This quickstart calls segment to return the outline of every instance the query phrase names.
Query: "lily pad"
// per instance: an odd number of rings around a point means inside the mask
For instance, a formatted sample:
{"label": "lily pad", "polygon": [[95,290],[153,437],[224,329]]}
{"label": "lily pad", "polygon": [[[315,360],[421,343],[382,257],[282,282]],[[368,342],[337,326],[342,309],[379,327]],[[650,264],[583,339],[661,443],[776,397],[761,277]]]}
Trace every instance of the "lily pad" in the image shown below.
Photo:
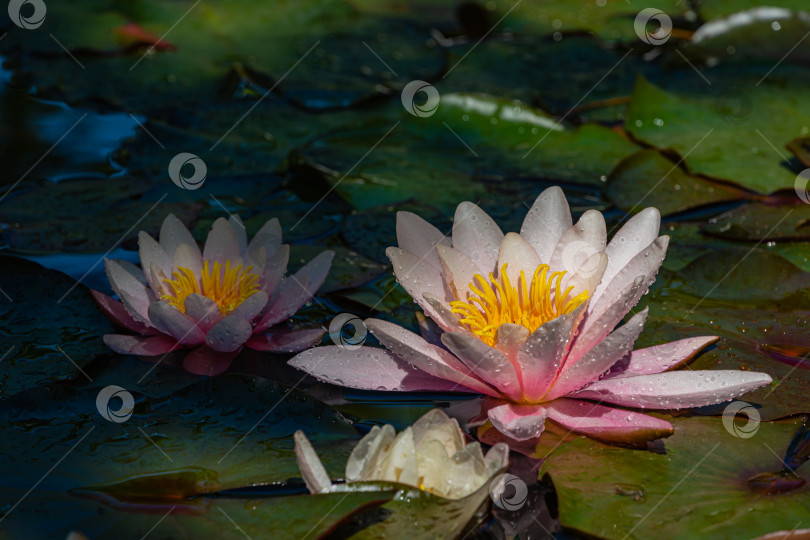
{"label": "lily pad", "polygon": [[[59,182],[43,181],[36,186],[18,190],[0,203],[0,224],[4,225],[2,235],[5,242],[13,249],[28,253],[71,252],[92,252],[103,253],[118,247],[133,248],[139,229],[155,234],[166,215],[173,213],[186,223],[192,222],[199,209],[198,203],[163,202],[169,188],[156,200],[152,200],[142,179],[128,176],[66,180]],[[94,213],[78,211],[79,208],[96,208]]]}
{"label": "lily pad", "polygon": [[611,172],[605,191],[606,196],[622,209],[633,214],[649,206],[657,207],[664,216],[679,213],[696,207],[744,199],[751,196],[748,192],[717,182],[689,174],[659,152],[652,150],[642,150],[623,161]]}
{"label": "lily pad", "polygon": [[6,398],[27,389],[52,382],[74,378],[80,373],[80,368],[108,352],[101,340],[101,334],[112,332],[112,325],[99,311],[86,288],[60,272],[46,269],[35,263],[9,256],[0,256],[0,317],[3,321],[1,333],[3,342],[0,365],[0,398]]}
{"label": "lily pad", "polygon": [[599,185],[614,166],[637,149],[636,145],[608,128],[591,124],[572,129],[559,123],[547,114],[518,102],[471,94],[447,94],[443,96],[434,115],[418,117],[405,113],[397,119],[368,121],[353,130],[344,130],[316,139],[301,149],[298,161],[325,175],[334,188],[357,209],[364,210],[380,204],[393,204],[413,198],[428,200],[441,211],[451,213],[461,200],[481,201],[486,191],[497,191],[504,177],[528,177]]}
{"label": "lily pad", "polygon": [[[745,188],[762,193],[770,193],[780,189],[793,189],[797,172],[785,167],[786,153],[778,150],[796,136],[804,134],[810,125],[810,109],[806,105],[809,101],[801,98],[801,89],[806,87],[795,70],[777,70],[758,88],[754,79],[746,97],[751,100],[751,107],[739,119],[724,109],[723,95],[701,98],[676,95],[656,87],[642,78],[638,80],[625,124],[627,130],[642,141],[663,149],[672,149],[681,156],[690,172],[736,183]],[[790,92],[783,87],[790,84]]]}
{"label": "lily pad", "polygon": [[[4,424],[5,442],[2,452],[6,470],[2,484],[9,487],[34,485],[41,475],[39,466],[55,464],[63,455],[69,457],[69,466],[57,469],[37,486],[42,491],[70,491],[75,495],[136,508],[154,498],[184,498],[239,487],[282,482],[299,476],[293,449],[293,434],[298,428],[310,433],[314,448],[321,450],[325,467],[338,478],[358,434],[337,412],[299,392],[265,380],[239,375],[227,375],[190,384],[168,396],[149,397],[149,385],[140,387],[132,381],[118,381],[134,399],[134,410],[130,417],[112,416],[122,405],[118,398],[97,403],[102,393],[92,386],[78,389],[67,386],[32,389],[0,403],[0,423]],[[114,421],[106,421],[101,412],[106,412]],[[193,499],[183,504],[198,505]]]}
{"label": "lily pad", "polygon": [[752,489],[746,481],[755,474],[781,469],[780,457],[796,428],[797,422],[759,424],[755,435],[749,438],[736,437],[724,429],[719,418],[674,418],[675,434],[665,441],[666,453],[660,454],[609,447],[584,438],[569,443],[563,451],[554,454],[543,463],[539,474],[549,474],[556,488],[562,525],[603,538],[646,538],[663,535],[668,538],[735,537],[742,531],[748,536],[795,527],[798,517],[810,513],[810,485],[779,495],[764,495]]}
{"label": "lily pad", "polygon": [[703,225],[702,229],[706,232],[718,236],[735,240],[752,241],[766,240],[770,242],[783,240],[810,240],[810,205],[798,202],[793,204],[773,204],[755,203],[747,204],[731,210]]}

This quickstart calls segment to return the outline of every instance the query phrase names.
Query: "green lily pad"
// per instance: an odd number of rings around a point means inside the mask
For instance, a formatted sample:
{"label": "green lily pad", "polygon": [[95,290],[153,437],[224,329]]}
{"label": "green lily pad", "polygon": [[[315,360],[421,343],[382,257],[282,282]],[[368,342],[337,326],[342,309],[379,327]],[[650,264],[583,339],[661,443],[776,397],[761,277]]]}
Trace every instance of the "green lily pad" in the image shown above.
{"label": "green lily pad", "polygon": [[[13,29],[2,46],[3,54],[10,57],[20,83],[34,86],[40,95],[59,98],[72,103],[102,103],[110,107],[139,112],[172,109],[176,103],[207,105],[219,100],[223,89],[231,90],[226,79],[233,68],[253,72],[253,91],[263,94],[272,89],[307,107],[319,109],[352,105],[401,87],[408,81],[438,73],[445,59],[442,50],[429,40],[429,27],[419,27],[409,20],[357,12],[356,23],[337,29],[335,15],[343,11],[340,5],[309,0],[292,4],[274,2],[271,9],[259,9],[249,0],[236,0],[223,4],[196,4],[190,0],[179,2],[151,0],[120,6],[97,0],[86,0],[66,6],[52,5],[38,35],[45,38],[33,41],[27,33]],[[133,24],[154,37],[165,36],[164,42],[122,44],[122,25]],[[374,55],[388,58],[390,69]],[[73,59],[65,53],[60,44],[70,51]]]}
{"label": "green lily pad", "polygon": [[780,457],[796,428],[797,422],[759,424],[757,433],[749,438],[739,438],[724,429],[719,418],[674,418],[675,434],[664,442],[665,454],[614,448],[583,438],[570,443],[543,463],[539,474],[548,474],[554,483],[559,501],[560,519],[563,525],[588,534],[610,539],[643,538],[662,535],[668,538],[737,537],[744,530],[746,536],[754,536],[774,530],[794,528],[800,516],[810,513],[810,486],[775,495],[764,495],[753,490],[747,482],[754,474],[781,469]]}
{"label": "green lily pad", "polygon": [[611,172],[605,191],[606,195],[621,209],[634,214],[649,206],[657,207],[664,216],[679,213],[696,207],[737,200],[750,197],[749,193],[731,186],[700,177],[690,175],[673,162],[655,150],[642,150],[623,161]]}
{"label": "green lily pad", "polygon": [[324,284],[318,291],[322,294],[352,288],[367,282],[383,273],[388,266],[369,259],[355,252],[341,246],[327,247],[300,244],[291,246],[288,274],[293,273],[304,264],[326,249],[335,250],[335,256],[333,260],[331,269]]}
{"label": "green lily pad", "polygon": [[[551,0],[542,4],[532,3],[515,5],[507,0],[500,0],[486,4],[493,12],[492,17],[496,22],[499,17],[506,15],[499,29],[504,32],[512,32],[520,34],[531,34],[574,33],[582,31],[592,32],[603,40],[612,41],[641,42],[634,31],[634,20],[640,10],[638,6],[621,2],[574,3],[563,0]],[[684,15],[689,11],[689,6],[676,0],[663,0],[655,4],[655,8],[674,18]]]}
{"label": "green lily pad", "polygon": [[810,205],[801,203],[789,204],[775,204],[751,203],[736,208],[703,225],[702,229],[710,234],[735,240],[752,241],[767,240],[771,242],[789,240],[810,240]]}
{"label": "green lily pad", "polygon": [[[149,512],[139,512],[126,508],[113,508],[101,502],[57,493],[35,492],[28,496],[3,523],[5,531],[0,531],[0,538],[37,537],[66,538],[69,532],[78,531],[90,538],[113,537],[126,530],[127,535],[165,540],[180,538],[194,538],[213,537],[229,540],[244,539],[246,535],[254,539],[270,538],[281,539],[322,538],[351,517],[375,508],[391,499],[395,492],[367,492],[288,496],[259,499],[202,498],[193,512],[183,507],[181,501],[155,499]],[[18,499],[23,495],[22,490],[10,490],[7,494]]]}
{"label": "green lily pad", "polygon": [[[808,370],[795,368],[802,358],[783,352],[810,344],[810,335],[807,331],[806,290],[806,274],[777,255],[763,250],[726,252],[715,250],[709,254],[700,257],[676,273],[661,272],[656,286],[640,305],[649,308],[649,316],[636,348],[702,335],[715,335],[721,338],[716,347],[702,354],[689,365],[689,369],[737,369],[767,373],[774,379],[772,384],[753,391],[738,399],[758,404],[762,419],[769,420],[810,412],[810,374]],[[773,280],[761,277],[772,274],[778,277]],[[732,268],[726,263],[733,258]],[[743,257],[748,257],[734,268]]]}
{"label": "green lily pad", "polygon": [[[246,486],[277,483],[300,476],[293,451],[293,433],[298,429],[305,430],[321,454],[325,467],[337,477],[341,476],[347,457],[357,438],[356,431],[335,411],[301,393],[262,379],[238,375],[226,375],[199,381],[167,395],[149,396],[149,382],[142,386],[132,381],[119,381],[134,398],[134,413],[120,423],[105,420],[97,408],[98,388],[60,386],[28,390],[0,403],[0,419],[6,436],[2,455],[9,468],[2,481],[5,486],[33,485],[41,475],[40,466],[54,463],[69,450],[70,466],[56,470],[37,487],[44,491],[70,491],[78,496],[133,505],[147,504],[151,498],[183,498]],[[117,411],[122,404],[116,398],[100,406],[102,411]]]}
{"label": "green lily pad", "polygon": [[1,333],[3,342],[0,365],[0,399],[40,385],[81,376],[79,369],[109,351],[101,340],[101,334],[112,332],[112,325],[98,310],[87,289],[60,272],[45,269],[38,264],[10,256],[0,256],[0,317],[3,321]]}
{"label": "green lily pad", "polygon": [[797,71],[784,69],[773,72],[762,86],[753,86],[757,79],[753,79],[745,97],[752,103],[744,113],[725,110],[729,105],[724,94],[707,97],[686,97],[668,92],[654,86],[642,78],[638,80],[625,124],[627,130],[640,140],[663,149],[672,149],[685,159],[685,165],[690,172],[736,183],[745,188],[763,193],[770,193],[780,189],[793,189],[797,172],[785,167],[786,153],[778,150],[796,136],[804,134],[810,125],[810,110],[807,106],[808,100],[802,98],[801,89],[806,87]]}
{"label": "green lily pad", "polygon": [[[0,223],[4,224],[3,239],[12,249],[28,253],[75,252],[104,252],[119,247],[134,248],[138,230],[146,230],[153,234],[157,232],[165,216],[172,213],[188,224],[196,215],[200,205],[193,202],[162,202],[170,189],[175,189],[173,185],[167,188],[157,200],[152,200],[142,179],[126,176],[64,180],[56,183],[44,181],[26,190],[20,189],[0,203]],[[92,213],[77,211],[81,208],[96,208]]]}
{"label": "green lily pad", "polygon": [[[807,11],[807,4],[799,2],[768,2],[766,6],[760,2],[747,8],[744,2],[734,1],[734,13],[729,13],[725,16],[719,16],[723,9],[710,4],[723,4],[723,2],[708,2],[707,10],[712,19],[693,35],[692,41],[686,49],[686,53],[695,58],[714,61],[749,61],[753,59],[766,59],[777,62],[790,53],[790,61],[799,63],[810,60],[810,56],[804,48],[796,46],[810,29],[810,15]],[[784,7],[790,4],[795,11]]]}
{"label": "green lily pad", "polygon": [[594,124],[571,128],[557,122],[545,113],[521,103],[484,95],[448,94],[441,96],[435,115],[418,117],[403,113],[398,119],[379,119],[362,123],[361,127],[341,131],[316,139],[302,148],[297,158],[298,162],[324,174],[339,194],[360,210],[383,204],[393,204],[410,199],[428,200],[442,212],[452,213],[460,200],[492,200],[483,194],[487,191],[497,192],[504,177],[527,177],[599,185],[614,166],[636,150],[637,146],[610,129]]}

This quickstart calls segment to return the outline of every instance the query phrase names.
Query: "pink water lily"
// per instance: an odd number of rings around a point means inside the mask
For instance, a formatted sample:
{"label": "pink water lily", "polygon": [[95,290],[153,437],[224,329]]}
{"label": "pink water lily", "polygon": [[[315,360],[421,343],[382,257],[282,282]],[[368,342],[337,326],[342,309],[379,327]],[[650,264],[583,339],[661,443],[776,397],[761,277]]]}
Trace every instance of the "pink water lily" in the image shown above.
{"label": "pink water lily", "polygon": [[282,245],[282,232],[278,219],[269,220],[248,243],[244,225],[237,216],[217,219],[213,224],[202,251],[181,221],[172,214],[163,221],[158,242],[145,232],[139,234],[140,268],[125,261],[105,260],[105,268],[112,288],[120,301],[94,290],[92,294],[105,313],[117,324],[135,334],[109,334],[104,336],[104,343],[116,352],[149,357],[163,355],[176,349],[192,348],[183,361],[184,368],[193,373],[211,375],[223,372],[244,346],[261,351],[284,353],[298,352],[320,341],[323,329],[290,330],[282,324],[302,306],[310,301],[327,276],[334,253],[325,250],[292,276],[285,277],[289,256],[289,245]]}
{"label": "pink water lily", "polygon": [[519,233],[503,233],[497,224],[475,204],[466,201],[458,206],[450,238],[413,213],[397,213],[397,246],[387,249],[398,281],[440,329],[436,332],[424,331],[422,337],[392,323],[374,319],[365,321],[370,330],[388,350],[366,347],[356,350],[325,346],[300,353],[290,363],[322,380],[355,388],[400,391],[447,391],[480,393],[485,396],[483,417],[507,437],[522,442],[541,436],[547,419],[571,431],[607,441],[640,442],[670,435],[674,427],[665,420],[615,407],[674,409],[720,403],[771,382],[767,374],[731,370],[715,371],[672,370],[718,338],[712,336],[694,337],[638,350],[632,350],[648,315],[645,308],[617,327],[650,286],[665,256],[669,237],[659,235],[660,213],[649,207],[628,220],[609,242],[602,213],[589,209],[574,225],[562,189],[553,186],[540,194],[526,216]]}

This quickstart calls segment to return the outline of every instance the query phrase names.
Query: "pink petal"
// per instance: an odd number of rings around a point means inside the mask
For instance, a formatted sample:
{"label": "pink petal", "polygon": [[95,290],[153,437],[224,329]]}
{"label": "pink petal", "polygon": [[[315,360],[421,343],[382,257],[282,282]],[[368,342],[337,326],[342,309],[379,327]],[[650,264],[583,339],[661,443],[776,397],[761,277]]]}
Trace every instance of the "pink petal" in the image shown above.
{"label": "pink petal", "polygon": [[311,300],[324,281],[331,267],[331,263],[335,253],[327,250],[321,253],[310,261],[295,274],[284,279],[266,305],[265,314],[256,326],[256,331],[261,331],[286,320],[305,304]]}
{"label": "pink petal", "polygon": [[708,405],[723,402],[772,382],[769,374],[731,370],[679,371],[602,380],[594,383],[575,393],[576,397],[595,400],[625,406],[644,408],[675,409]]}
{"label": "pink petal", "polygon": [[229,316],[235,316],[246,320],[250,322],[254,320],[265,307],[268,302],[268,295],[263,291],[257,291],[257,292],[249,296],[230,313]]}
{"label": "pink petal", "polygon": [[153,264],[157,266],[162,272],[164,276],[170,276],[173,269],[173,262],[171,257],[166,253],[161,245],[146,232],[141,231],[138,236],[140,262],[150,286],[154,292],[160,291],[162,283],[153,281],[153,274],[150,270]]}
{"label": "pink petal", "polygon": [[177,341],[184,345],[192,345],[200,343],[205,339],[205,334],[195,323],[193,319],[175,308],[165,301],[153,302],[149,307],[148,312],[150,320],[155,327],[162,332],[171,336]]}
{"label": "pink petal", "polygon": [[92,295],[97,304],[108,317],[116,324],[140,334],[153,334],[157,332],[154,328],[136,320],[128,313],[123,304],[104,294],[94,290],[90,290]]}
{"label": "pink petal", "polygon": [[419,260],[415,255],[398,248],[388,247],[386,253],[392,263],[394,273],[398,282],[420,307],[424,310],[426,314],[439,323],[440,318],[437,312],[424,298],[425,293],[431,294],[445,302],[455,299],[450,290],[446,288],[440,271],[424,260]]}
{"label": "pink petal", "polygon": [[[634,257],[609,282],[604,279],[592,296],[589,312],[589,318],[593,316],[598,317],[619,300],[620,296],[630,287],[639,276],[643,276],[647,287],[654,279],[663,261],[669,241],[669,236],[660,236]],[[646,292],[645,286],[640,294]]]}
{"label": "pink petal", "polygon": [[499,250],[497,266],[498,272],[507,264],[507,275],[512,285],[519,288],[521,272],[522,271],[528,286],[531,282],[533,274],[536,269],[541,263],[541,259],[532,246],[520,235],[511,231],[505,235],[501,243]]}
{"label": "pink petal", "polygon": [[563,364],[563,359],[581,318],[588,304],[583,304],[569,314],[565,314],[545,323],[528,337],[526,341],[519,349],[518,359],[523,375],[524,391],[527,401],[539,401],[551,386]]}
{"label": "pink petal", "polygon": [[209,331],[222,317],[221,313],[217,304],[212,299],[196,293],[192,293],[187,296],[184,302],[185,311],[186,315],[192,318],[197,326],[204,332]]}
{"label": "pink petal", "polygon": [[245,226],[241,219],[236,215],[232,215],[227,219],[236,237],[240,258],[244,259],[247,254],[247,238]]}
{"label": "pink petal", "polygon": [[211,349],[205,346],[201,346],[188,353],[183,362],[183,368],[190,373],[198,375],[212,376],[220,374],[227,370],[236,356],[238,355],[238,351],[227,353],[219,352]]}
{"label": "pink petal", "polygon": [[586,315],[566,359],[567,362],[574,362],[600,342],[610,333],[636,303],[647,289],[649,284],[643,276],[639,276],[636,281],[628,285],[627,289],[620,294],[618,299],[600,315],[591,313]]}
{"label": "pink petal", "polygon": [[287,363],[292,366],[305,372],[322,381],[346,387],[370,390],[401,391],[440,391],[473,392],[469,389],[447,380],[432,376],[402,360],[392,353],[383,349],[367,347],[351,350],[335,346],[324,346],[310,349],[300,353]]}
{"label": "pink petal", "polygon": [[205,335],[205,342],[209,347],[215,351],[224,353],[237,352],[251,336],[253,332],[253,328],[250,322],[238,316],[231,315],[226,316],[212,327]]}
{"label": "pink petal", "polygon": [[179,246],[184,245],[190,246],[197,256],[197,259],[201,259],[202,257],[196,242],[184,224],[173,214],[169,214],[164,220],[162,224],[159,237],[161,246],[169,257],[174,257]]}
{"label": "pink petal", "polygon": [[122,354],[129,354],[139,356],[159,356],[181,347],[175,340],[168,336],[163,335],[151,336],[137,336],[117,334],[105,334],[103,338],[104,343],[115,352]]}
{"label": "pink petal", "polygon": [[396,230],[398,247],[414,255],[420,260],[424,260],[436,268],[441,268],[436,252],[436,247],[440,245],[450,246],[450,241],[435,227],[417,215],[410,212],[398,211],[396,217]]}
{"label": "pink petal", "polygon": [[474,262],[482,273],[486,276],[495,269],[499,247],[504,235],[493,219],[476,205],[470,202],[462,202],[457,208],[455,213],[452,231],[452,246],[463,253]]}
{"label": "pink petal", "polygon": [[577,223],[566,230],[558,242],[551,257],[549,265],[552,271],[565,271],[572,275],[593,255],[604,251],[606,244],[606,227],[604,219],[601,213],[595,210],[588,210],[581,217]]}
{"label": "pink petal", "polygon": [[423,294],[423,302],[426,302],[432,308],[432,312],[426,312],[442,331],[462,331],[466,328],[461,325],[459,315],[452,312],[448,303],[429,293]]}
{"label": "pink petal", "polygon": [[534,248],[542,263],[549,263],[554,250],[563,233],[571,227],[572,221],[568,203],[561,188],[556,185],[543,191],[537,198],[525,218],[520,231],[521,236],[527,240]]}
{"label": "pink petal", "polygon": [[647,307],[641,312],[637,313],[626,323],[613,332],[579,359],[572,362],[566,361],[560,373],[545,398],[549,400],[564,396],[596,380],[617,362],[632,351],[632,347],[642,330],[647,316]]}
{"label": "pink petal", "polygon": [[523,441],[539,437],[543,431],[546,418],[548,413],[544,407],[539,405],[520,405],[505,403],[488,410],[488,416],[494,427],[503,434],[517,441]]}
{"label": "pink petal", "polygon": [[660,212],[655,208],[651,207],[645,209],[629,219],[613,237],[605,250],[609,260],[603,279],[604,283],[609,283],[633,258],[657,238],[660,225]]}
{"label": "pink petal", "polygon": [[282,238],[282,231],[278,218],[273,218],[265,223],[257,232],[248,245],[246,250],[251,254],[264,247],[267,257],[271,257],[281,246]]}
{"label": "pink petal", "polygon": [[213,224],[208,234],[203,251],[203,259],[206,261],[219,262],[223,264],[228,260],[235,261],[241,258],[238,240],[231,224],[224,218],[218,218]]}
{"label": "pink petal", "polygon": [[474,282],[474,277],[479,271],[476,265],[465,255],[459,251],[443,245],[438,245],[436,248],[444,282],[450,290],[454,290],[455,294],[460,298],[466,298],[470,290],[470,284]]}
{"label": "pink petal", "polygon": [[295,331],[283,329],[274,332],[255,334],[246,342],[246,346],[254,350],[278,353],[295,353],[309,348],[320,342],[324,333],[323,329],[306,329]]}
{"label": "pink petal", "polygon": [[173,255],[173,261],[174,269],[185,268],[191,271],[198,279],[202,272],[203,266],[202,256],[200,252],[199,247],[195,244],[182,244],[178,246]]}
{"label": "pink petal", "polygon": [[400,358],[436,377],[452,381],[487,395],[498,396],[498,392],[479,379],[461,362],[450,353],[440,348],[428,343],[419,336],[390,322],[374,319],[368,319],[364,322],[368,328],[383,345]]}
{"label": "pink petal", "polygon": [[149,305],[154,301],[154,297],[144,284],[123,268],[118,262],[105,259],[105,269],[112,288],[121,300],[128,313],[136,320],[141,323],[150,324],[148,313]]}
{"label": "pink petal", "polygon": [[271,296],[280,284],[288,266],[289,258],[289,245],[286,244],[279,247],[276,252],[267,259],[262,270],[260,285],[264,291]]}
{"label": "pink petal", "polygon": [[606,254],[602,252],[592,254],[579,265],[577,270],[572,274],[564,276],[561,282],[561,288],[566,289],[569,287],[574,287],[571,294],[576,295],[586,291],[590,294],[593,293],[603,278],[603,275],[608,262],[608,258]]}
{"label": "pink petal", "polygon": [[505,355],[515,367],[519,377],[522,382],[522,373],[520,366],[517,362],[520,347],[525,343],[530,334],[529,330],[522,325],[509,323],[505,323],[500,326],[496,332],[494,347]]}
{"label": "pink petal", "polygon": [[449,332],[442,335],[441,339],[448,349],[458,357],[476,376],[497,389],[507,397],[514,400],[518,400],[523,396],[519,376],[510,360],[501,352],[483,343],[478,337],[458,332]]}
{"label": "pink petal", "polygon": [[604,378],[611,378],[624,377],[638,375],[644,375],[660,373],[672,369],[692,358],[700,350],[720,338],[716,336],[700,336],[702,337],[688,338],[643,349],[639,349],[632,352],[626,362],[622,361],[615,365]]}
{"label": "pink petal", "polygon": [[561,398],[544,404],[548,410],[548,419],[553,421],[574,432],[607,442],[637,444],[669,436],[675,430],[669,422],[640,413],[617,409],[598,404],[574,399]]}

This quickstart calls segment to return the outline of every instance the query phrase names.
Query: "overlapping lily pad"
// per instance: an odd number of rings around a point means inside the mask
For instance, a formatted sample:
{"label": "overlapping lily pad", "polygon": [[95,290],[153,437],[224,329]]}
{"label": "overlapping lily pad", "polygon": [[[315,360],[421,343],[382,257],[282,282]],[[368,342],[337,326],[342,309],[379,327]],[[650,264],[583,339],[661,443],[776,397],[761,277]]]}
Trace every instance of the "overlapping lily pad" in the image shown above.
{"label": "overlapping lily pad", "polygon": [[[727,85],[718,92],[710,91],[708,97],[686,97],[665,91],[640,78],[636,86],[625,125],[628,131],[645,142],[663,149],[672,149],[684,158],[688,171],[736,183],[746,188],[763,193],[770,193],[782,189],[793,189],[797,173],[788,162],[788,154],[780,149],[793,138],[806,133],[810,126],[810,109],[806,106],[809,100],[803,99],[804,75],[798,70],[785,68],[773,72],[761,86],[757,86],[757,77],[752,74],[738,78],[738,82],[752,85],[737,93]],[[744,100],[742,108],[732,104]]]}
{"label": "overlapping lily pad", "polygon": [[776,471],[782,467],[781,456],[796,429],[797,422],[760,424],[755,434],[749,438],[736,437],[724,428],[719,418],[674,418],[675,434],[665,441],[665,454],[615,448],[582,438],[567,445],[564,451],[553,455],[541,466],[540,475],[549,474],[557,490],[560,503],[560,518],[562,525],[605,538],[647,538],[659,534],[669,538],[732,537],[743,533],[752,537],[775,530],[794,528],[799,517],[810,512],[810,489],[807,485],[786,493],[766,495],[753,490],[746,481],[755,474]]}

